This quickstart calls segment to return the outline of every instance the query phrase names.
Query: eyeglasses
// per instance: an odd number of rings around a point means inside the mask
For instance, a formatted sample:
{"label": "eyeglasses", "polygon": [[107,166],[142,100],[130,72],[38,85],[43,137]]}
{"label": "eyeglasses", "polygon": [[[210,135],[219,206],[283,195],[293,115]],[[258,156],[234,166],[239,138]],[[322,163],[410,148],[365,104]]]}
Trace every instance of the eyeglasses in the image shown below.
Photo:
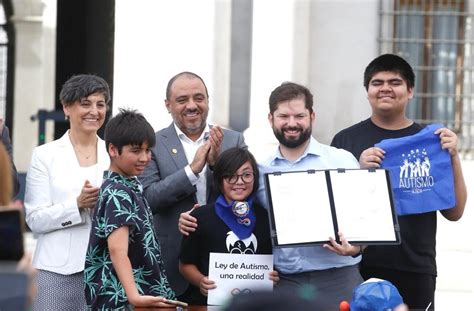
{"label": "eyeglasses", "polygon": [[242,174],[234,174],[229,176],[225,176],[224,178],[227,182],[231,184],[236,184],[238,181],[240,177],[244,183],[251,183],[254,179],[254,173],[252,172],[245,172]]}

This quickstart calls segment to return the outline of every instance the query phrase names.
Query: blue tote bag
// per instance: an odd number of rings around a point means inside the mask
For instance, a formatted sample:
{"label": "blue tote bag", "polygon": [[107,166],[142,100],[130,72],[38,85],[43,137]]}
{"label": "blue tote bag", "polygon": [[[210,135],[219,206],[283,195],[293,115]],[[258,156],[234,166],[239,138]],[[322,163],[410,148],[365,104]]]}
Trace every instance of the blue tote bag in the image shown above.
{"label": "blue tote bag", "polygon": [[450,155],[448,151],[441,149],[439,135],[434,134],[436,129],[443,127],[440,123],[427,126],[416,134],[400,138],[383,140],[375,146],[385,150],[385,158],[382,163],[382,168],[389,169],[396,210],[398,215],[418,214],[438,210],[448,209],[455,206],[454,182]]}

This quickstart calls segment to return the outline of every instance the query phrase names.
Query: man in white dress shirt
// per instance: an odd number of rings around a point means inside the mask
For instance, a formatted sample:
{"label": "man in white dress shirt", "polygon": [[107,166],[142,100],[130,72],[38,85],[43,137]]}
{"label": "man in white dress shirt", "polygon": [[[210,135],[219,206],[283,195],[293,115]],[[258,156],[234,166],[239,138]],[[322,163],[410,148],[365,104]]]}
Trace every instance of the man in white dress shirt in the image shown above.
{"label": "man in white dress shirt", "polygon": [[213,192],[212,185],[212,168],[220,152],[232,147],[246,148],[243,135],[237,132],[210,125],[207,122],[209,106],[209,98],[207,88],[201,77],[191,72],[181,72],[170,79],[166,92],[165,106],[174,120],[170,125],[156,133],[156,145],[152,150],[152,158],[140,179],[144,187],[144,194],[155,216],[154,221],[157,234],[161,245],[166,274],[173,289],[180,300],[186,301],[186,291],[189,285],[179,272],[178,261],[182,237],[177,228],[180,213],[190,210],[195,204],[204,205],[209,201]]}

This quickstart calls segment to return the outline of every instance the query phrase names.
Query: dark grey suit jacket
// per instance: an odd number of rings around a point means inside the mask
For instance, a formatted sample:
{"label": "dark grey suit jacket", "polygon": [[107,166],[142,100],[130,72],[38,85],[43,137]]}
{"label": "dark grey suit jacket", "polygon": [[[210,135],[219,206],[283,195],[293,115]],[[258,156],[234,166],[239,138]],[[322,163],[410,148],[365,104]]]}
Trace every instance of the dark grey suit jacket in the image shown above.
{"label": "dark grey suit jacket", "polygon": [[[178,222],[180,214],[191,209],[196,202],[196,187],[191,184],[183,168],[189,164],[173,123],[168,127],[156,132],[156,144],[152,151],[152,158],[145,170],[139,178],[144,188],[144,193],[154,215],[154,224],[161,245],[162,255],[164,261],[166,274],[171,285],[178,296],[184,293],[188,286],[187,282],[180,274],[178,264],[182,235],[178,229]],[[224,129],[224,135],[221,147],[221,152],[232,147],[247,148],[242,134],[235,131]],[[214,191],[212,187],[212,173],[208,168],[206,172],[207,184],[207,201]]]}

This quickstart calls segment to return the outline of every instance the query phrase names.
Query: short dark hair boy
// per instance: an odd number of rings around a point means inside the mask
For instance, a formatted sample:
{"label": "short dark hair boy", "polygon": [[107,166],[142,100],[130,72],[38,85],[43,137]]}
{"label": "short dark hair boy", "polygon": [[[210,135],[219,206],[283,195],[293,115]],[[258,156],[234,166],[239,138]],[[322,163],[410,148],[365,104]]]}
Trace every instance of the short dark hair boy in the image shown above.
{"label": "short dark hair boy", "polygon": [[413,70],[409,63],[399,56],[392,54],[383,54],[370,62],[366,68],[364,72],[364,86],[367,91],[369,83],[374,75],[380,72],[384,72],[384,71],[397,73],[405,80],[408,87],[410,89],[414,88],[415,84],[415,75]]}
{"label": "short dark hair boy", "polygon": [[[376,58],[368,64],[364,74],[364,84],[372,112],[370,118],[342,130],[334,136],[331,145],[351,152],[359,161],[361,168],[376,168],[381,166],[386,156],[386,150],[373,146],[385,139],[396,139],[417,134],[424,128],[409,118],[406,107],[413,96],[415,75],[410,65],[398,55],[386,54]],[[391,282],[397,287],[404,299],[405,303],[413,309],[424,309],[430,303],[430,310],[435,309],[436,269],[436,242],[437,212],[426,212],[414,215],[398,216],[400,226],[401,244],[392,246],[372,245],[365,250],[359,268],[362,276],[366,279],[373,277],[381,277]],[[448,150],[451,156],[456,196],[456,205],[452,208],[441,211],[442,216],[451,221],[458,221],[462,216],[466,205],[467,192],[458,151],[458,139],[456,133],[446,128],[436,130],[434,134],[439,135],[442,148]],[[417,203],[413,202],[415,209]]]}
{"label": "short dark hair boy", "polygon": [[124,308],[130,305],[141,307],[170,306],[168,299],[175,299],[175,293],[170,287],[164,271],[159,242],[154,231],[152,212],[143,196],[143,188],[137,177],[144,169],[151,157],[150,148],[156,143],[152,127],[141,114],[131,110],[121,110],[119,114],[110,120],[105,130],[105,138],[111,162],[109,170],[104,172],[104,177],[96,207],[92,220],[92,227],[84,270],[85,294],[88,307],[94,310]]}
{"label": "short dark hair boy", "polygon": [[150,149],[154,147],[156,142],[155,134],[153,129],[143,115],[133,110],[120,109],[118,114],[108,121],[104,133],[104,138],[107,150],[109,150],[109,145],[112,144],[118,149],[119,154],[121,154],[123,146],[128,145],[136,146],[145,143],[147,143]]}

